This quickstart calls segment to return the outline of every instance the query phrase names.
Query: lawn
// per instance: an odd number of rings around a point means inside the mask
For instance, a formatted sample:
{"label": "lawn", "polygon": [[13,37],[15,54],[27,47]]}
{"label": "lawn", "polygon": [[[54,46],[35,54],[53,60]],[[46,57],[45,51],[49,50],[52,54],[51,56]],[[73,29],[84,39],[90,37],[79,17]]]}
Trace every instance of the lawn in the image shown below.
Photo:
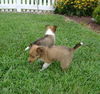
{"label": "lawn", "polygon": [[[0,13],[0,94],[100,94],[100,35],[81,25],[74,22],[70,21],[69,20],[65,22],[64,17],[59,15],[44,15],[30,14],[10,13]],[[33,64],[29,64],[27,60],[28,56],[28,50],[26,53],[24,50],[27,45],[31,42],[32,42],[38,38],[43,36],[45,32],[45,25],[48,25],[46,24],[52,25],[56,25],[58,26],[56,34],[56,45],[64,45],[70,47],[72,47],[77,43],[81,41],[84,42],[85,45],[79,48],[74,54],[73,60],[69,68],[66,72],[62,72],[58,62],[51,65],[48,69],[43,71],[44,72],[38,72],[41,68],[43,63],[36,60]]]}

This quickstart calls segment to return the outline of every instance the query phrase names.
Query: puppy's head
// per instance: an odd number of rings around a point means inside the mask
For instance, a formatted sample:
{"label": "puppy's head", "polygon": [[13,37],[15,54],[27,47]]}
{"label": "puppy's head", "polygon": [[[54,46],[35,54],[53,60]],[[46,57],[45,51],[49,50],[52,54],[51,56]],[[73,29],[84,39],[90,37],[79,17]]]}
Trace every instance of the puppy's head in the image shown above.
{"label": "puppy's head", "polygon": [[52,25],[46,25],[45,28],[46,26],[46,30],[51,29],[51,32],[52,30],[55,34],[57,27],[58,26]]}
{"label": "puppy's head", "polygon": [[30,48],[29,55],[28,62],[30,62],[30,63],[35,61],[37,59],[41,57],[45,52],[45,51],[44,47],[39,46],[35,45],[34,45]]}

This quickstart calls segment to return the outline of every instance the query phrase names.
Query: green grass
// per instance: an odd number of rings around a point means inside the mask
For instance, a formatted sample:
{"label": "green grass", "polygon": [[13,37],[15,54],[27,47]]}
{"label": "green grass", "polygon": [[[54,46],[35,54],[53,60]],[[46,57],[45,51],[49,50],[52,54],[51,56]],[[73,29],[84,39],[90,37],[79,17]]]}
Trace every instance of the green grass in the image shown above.
{"label": "green grass", "polygon": [[[29,14],[9,13],[0,13],[0,94],[100,94],[100,35],[94,32],[93,32],[87,28],[82,26],[81,25],[71,21],[64,21],[64,17],[63,16],[55,15],[45,15]],[[73,47],[76,43],[82,41],[87,46],[84,46],[80,48],[74,53],[74,57],[69,69],[65,72],[62,72],[59,63],[54,63],[46,70],[42,72],[39,72],[42,66],[42,62],[36,61],[32,64],[29,64],[27,60],[28,56],[28,50],[26,53],[24,50],[27,45],[31,42],[44,35],[45,30],[44,26],[48,24],[51,25],[57,25],[58,27],[56,34],[56,45],[64,45],[69,47]]]}

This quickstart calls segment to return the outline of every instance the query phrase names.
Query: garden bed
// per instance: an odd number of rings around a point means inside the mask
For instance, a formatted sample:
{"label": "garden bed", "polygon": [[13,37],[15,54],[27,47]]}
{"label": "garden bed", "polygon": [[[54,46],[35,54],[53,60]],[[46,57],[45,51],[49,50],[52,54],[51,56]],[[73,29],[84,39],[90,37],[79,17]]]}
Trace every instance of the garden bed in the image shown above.
{"label": "garden bed", "polygon": [[84,17],[72,16],[68,16],[69,19],[70,17],[70,19],[75,21],[90,28],[94,31],[98,33],[100,33],[100,25],[95,23],[92,19],[91,17]]}

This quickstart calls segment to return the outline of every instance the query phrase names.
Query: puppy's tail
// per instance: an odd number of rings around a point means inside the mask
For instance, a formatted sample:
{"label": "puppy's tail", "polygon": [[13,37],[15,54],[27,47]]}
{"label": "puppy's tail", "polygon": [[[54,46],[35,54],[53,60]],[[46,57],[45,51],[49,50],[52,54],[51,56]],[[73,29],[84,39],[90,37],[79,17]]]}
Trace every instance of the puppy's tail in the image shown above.
{"label": "puppy's tail", "polygon": [[84,44],[82,43],[84,42],[81,42],[77,44],[73,47],[73,50],[75,50]]}
{"label": "puppy's tail", "polygon": [[30,43],[30,45],[25,48],[25,51],[29,50],[32,46],[34,43]]}
{"label": "puppy's tail", "polygon": [[29,50],[31,48],[29,46],[25,48],[25,51]]}

